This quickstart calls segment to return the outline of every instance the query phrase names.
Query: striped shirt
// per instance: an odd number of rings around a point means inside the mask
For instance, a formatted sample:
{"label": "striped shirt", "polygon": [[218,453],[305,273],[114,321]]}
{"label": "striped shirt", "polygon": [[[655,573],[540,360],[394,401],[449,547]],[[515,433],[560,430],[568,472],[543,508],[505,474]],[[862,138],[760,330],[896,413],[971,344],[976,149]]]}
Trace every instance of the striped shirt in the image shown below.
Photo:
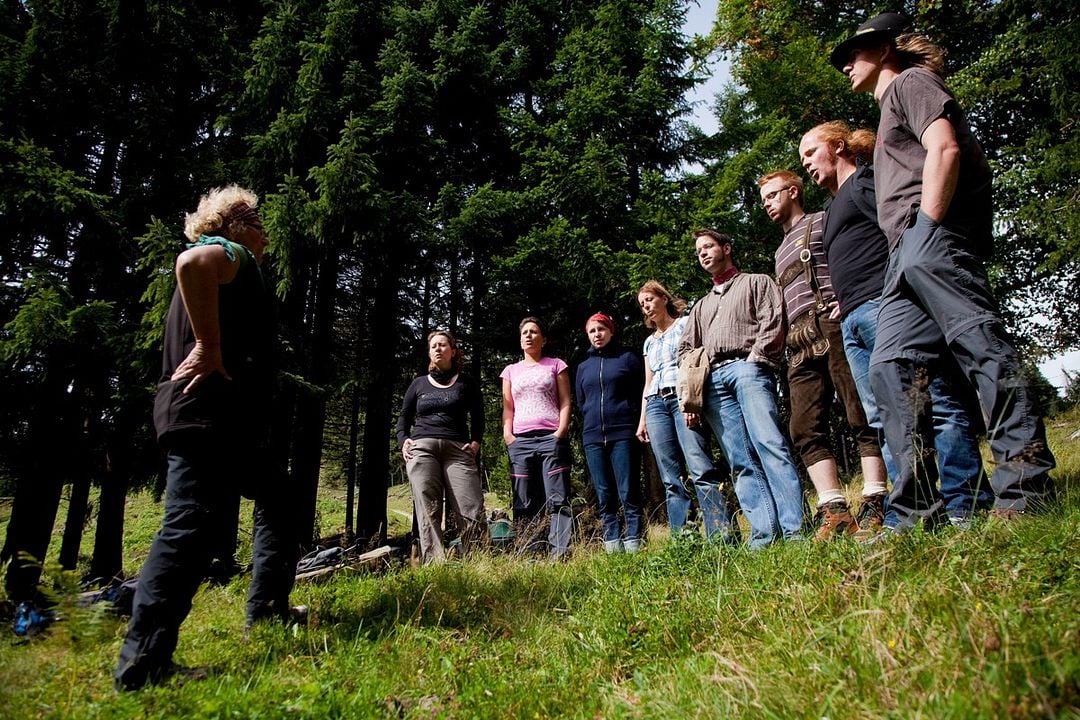
{"label": "striped shirt", "polygon": [[646,397],[657,395],[662,388],[675,387],[678,364],[677,347],[687,320],[686,315],[676,319],[663,334],[658,335],[655,333],[647,338],[644,343],[644,351],[645,359],[653,375],[653,381],[647,391]]}
{"label": "striped shirt", "polygon": [[737,358],[767,364],[778,369],[782,360],[786,330],[784,324],[783,300],[778,285],[772,277],[762,274],[739,273],[725,283],[717,285],[694,305],[687,316],[687,323],[678,344],[680,358],[688,352],[698,347],[705,347],[707,360],[711,363]]}
{"label": "striped shirt", "polygon": [[806,277],[804,267],[800,260],[801,242],[806,233],[807,223],[810,223],[811,230],[808,244],[823,301],[828,304],[835,298],[823,243],[823,212],[805,214],[786,234],[783,241],[776,251],[775,256],[776,277],[778,282],[788,267],[796,263],[800,269],[799,273],[792,281],[782,288],[788,321],[812,310],[816,303],[816,297]]}

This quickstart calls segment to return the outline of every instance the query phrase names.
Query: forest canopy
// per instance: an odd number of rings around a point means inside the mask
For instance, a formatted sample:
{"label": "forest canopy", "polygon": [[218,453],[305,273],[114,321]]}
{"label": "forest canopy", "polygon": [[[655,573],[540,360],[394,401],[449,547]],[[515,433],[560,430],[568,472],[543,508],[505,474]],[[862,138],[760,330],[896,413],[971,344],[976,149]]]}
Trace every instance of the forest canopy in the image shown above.
{"label": "forest canopy", "polygon": [[[129,488],[153,483],[160,462],[149,428],[149,404],[158,372],[162,317],[172,290],[172,260],[182,248],[182,216],[209,187],[238,181],[260,193],[286,354],[274,460],[298,481],[298,516],[315,531],[315,489],[321,479],[347,473],[358,491],[355,534],[368,539],[385,532],[385,490],[393,468],[391,430],[401,391],[424,364],[423,335],[440,326],[462,338],[473,373],[493,387],[501,366],[517,356],[516,321],[530,313],[547,318],[560,355],[573,364],[584,354],[583,320],[599,309],[613,315],[630,345],[643,338],[634,290],[652,277],[691,299],[707,286],[692,256],[689,229],[706,224],[734,234],[743,269],[769,272],[779,232],[759,206],[755,178],[777,167],[797,168],[796,146],[801,133],[825,119],[875,127],[878,110],[869,96],[855,96],[827,59],[828,50],[868,15],[865,4],[830,0],[721,0],[711,35],[687,38],[682,31],[688,3],[680,0],[518,0],[501,4],[465,0],[161,2],[6,1],[0,25],[0,474],[5,485],[44,477],[79,488],[100,484],[102,498],[94,572],[106,578],[118,567],[123,497]],[[963,105],[994,167],[997,239],[990,274],[1010,325],[1030,358],[1080,346],[1075,317],[1080,316],[1080,163],[1075,5],[1065,0],[965,0],[954,3],[894,3],[948,50],[947,82]],[[692,125],[686,93],[703,80],[700,68],[717,52],[731,62],[733,82],[714,99],[719,131],[706,135]],[[490,465],[502,462],[497,440],[483,450]],[[815,209],[825,198],[812,190],[808,204]]]}

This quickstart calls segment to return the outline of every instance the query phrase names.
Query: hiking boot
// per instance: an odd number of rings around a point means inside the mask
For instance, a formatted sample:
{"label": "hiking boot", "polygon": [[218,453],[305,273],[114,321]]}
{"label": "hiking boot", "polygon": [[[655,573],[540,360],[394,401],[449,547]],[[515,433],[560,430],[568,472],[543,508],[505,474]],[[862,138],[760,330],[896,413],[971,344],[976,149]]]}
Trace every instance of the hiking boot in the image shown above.
{"label": "hiking boot", "polygon": [[858,526],[858,530],[855,534],[855,540],[861,542],[876,535],[882,530],[885,513],[884,505],[885,495],[874,495],[872,496],[864,496],[856,519]]}
{"label": "hiking boot", "polygon": [[[859,526],[851,513],[846,501],[838,500],[819,506],[814,518],[815,532],[813,537],[815,541],[827,540],[855,533],[859,530]],[[790,540],[795,538],[785,538]]]}
{"label": "hiking boot", "polygon": [[1025,513],[1023,511],[1010,508],[995,508],[989,511],[989,517],[994,520],[1007,523],[1015,521],[1023,517]]}
{"label": "hiking boot", "polygon": [[162,665],[155,665],[147,667],[130,663],[114,676],[114,687],[116,691],[121,692],[138,690],[148,685],[158,685],[171,680],[176,686],[181,686],[191,681],[200,681],[208,679],[213,671],[209,666],[184,666],[170,661]]}
{"label": "hiking boot", "polygon": [[203,681],[208,679],[213,671],[209,666],[187,666],[171,663],[160,680],[170,680],[178,687],[192,681]]}

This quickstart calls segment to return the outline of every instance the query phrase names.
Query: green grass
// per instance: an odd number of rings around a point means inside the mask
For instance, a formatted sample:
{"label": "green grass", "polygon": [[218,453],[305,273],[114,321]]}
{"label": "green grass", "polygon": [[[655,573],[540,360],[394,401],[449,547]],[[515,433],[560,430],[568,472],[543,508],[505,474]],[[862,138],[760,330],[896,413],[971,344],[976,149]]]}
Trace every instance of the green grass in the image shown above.
{"label": "green grass", "polygon": [[[756,553],[672,542],[656,527],[648,550],[636,556],[606,556],[594,548],[580,548],[570,562],[558,564],[487,554],[436,567],[396,568],[378,575],[340,573],[327,582],[298,586],[293,600],[312,606],[313,620],[307,629],[259,628],[249,642],[241,639],[246,578],[200,592],[179,639],[178,661],[213,668],[211,679],[120,695],[112,690],[110,677],[125,624],[97,609],[62,608],[65,620],[31,642],[0,644],[0,715],[7,717],[481,718],[494,717],[663,718],[1080,717],[1080,442],[1066,439],[1080,424],[1080,411],[1051,421],[1051,443],[1059,462],[1060,506],[1049,514],[1009,524],[984,522],[967,532],[914,533],[891,544],[864,549],[849,542],[788,544]],[[130,565],[135,568],[159,519],[160,507],[139,495],[130,502]],[[320,501],[324,523],[341,515],[331,491]],[[408,495],[391,497],[391,507],[408,508]]]}

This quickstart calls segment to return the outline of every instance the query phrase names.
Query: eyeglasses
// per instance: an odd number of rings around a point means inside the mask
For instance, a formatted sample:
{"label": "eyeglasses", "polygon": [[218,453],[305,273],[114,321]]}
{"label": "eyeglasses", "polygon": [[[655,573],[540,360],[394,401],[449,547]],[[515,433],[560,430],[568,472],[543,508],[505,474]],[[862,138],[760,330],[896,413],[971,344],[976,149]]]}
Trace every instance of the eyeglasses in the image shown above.
{"label": "eyeglasses", "polygon": [[762,196],[762,205],[765,205],[773,200],[780,193],[794,186],[789,185],[778,189],[768,193]]}

